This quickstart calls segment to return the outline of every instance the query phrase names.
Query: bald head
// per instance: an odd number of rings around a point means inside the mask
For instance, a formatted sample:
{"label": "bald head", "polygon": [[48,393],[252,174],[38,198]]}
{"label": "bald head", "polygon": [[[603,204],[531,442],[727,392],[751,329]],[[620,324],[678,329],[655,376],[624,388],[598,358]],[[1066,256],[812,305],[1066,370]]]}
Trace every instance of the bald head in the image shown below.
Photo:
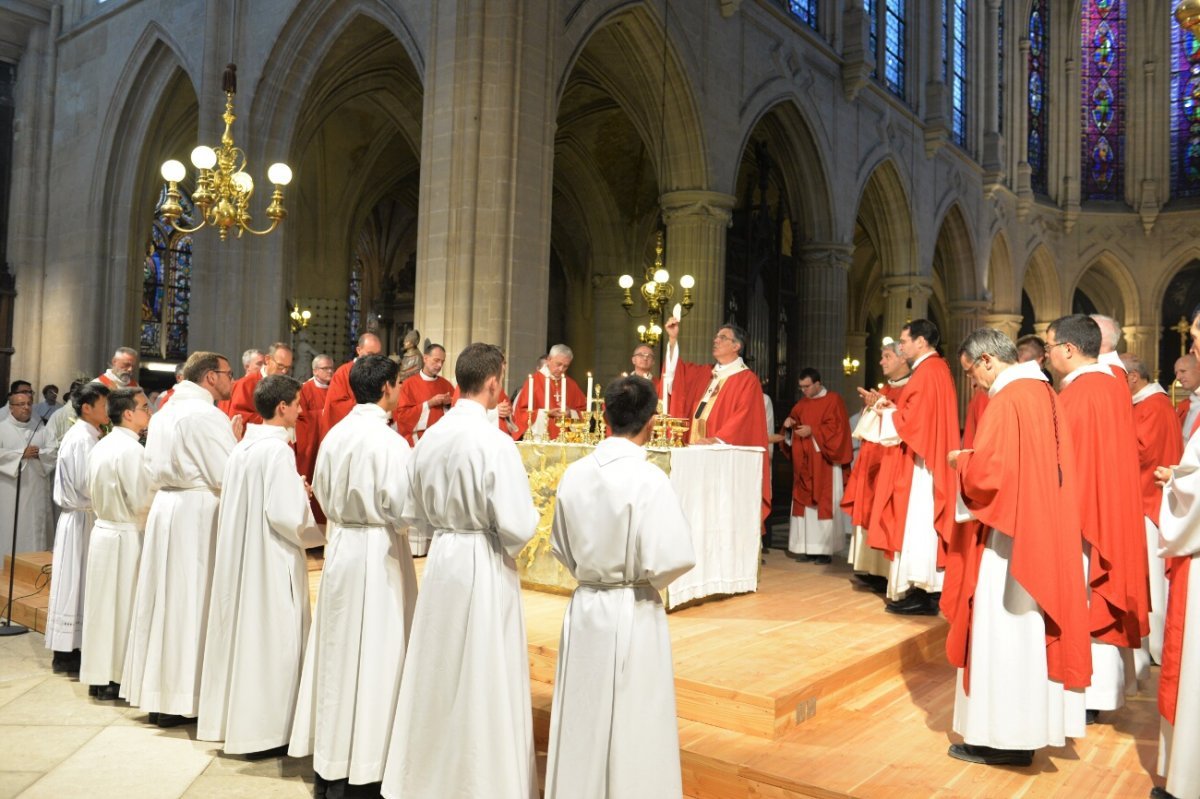
{"label": "bald head", "polygon": [[382,345],[381,341],[377,335],[373,333],[362,333],[357,340],[356,353],[358,357],[363,357],[369,355],[381,354],[382,350]]}
{"label": "bald head", "polygon": [[1194,355],[1188,354],[1179,358],[1176,362],[1174,368],[1176,379],[1187,392],[1194,392],[1200,385],[1200,363]]}
{"label": "bald head", "polygon": [[1122,332],[1119,323],[1112,317],[1100,314],[1091,314],[1091,318],[1100,327],[1101,337],[1100,354],[1115,352],[1122,336]]}

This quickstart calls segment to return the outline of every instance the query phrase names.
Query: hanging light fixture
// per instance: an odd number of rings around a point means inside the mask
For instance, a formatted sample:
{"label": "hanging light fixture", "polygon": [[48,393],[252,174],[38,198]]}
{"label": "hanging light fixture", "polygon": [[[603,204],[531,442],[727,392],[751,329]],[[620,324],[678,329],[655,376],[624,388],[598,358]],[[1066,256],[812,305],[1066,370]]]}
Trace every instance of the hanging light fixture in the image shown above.
{"label": "hanging light fixture", "polygon": [[304,308],[302,309],[297,303],[292,303],[289,319],[290,328],[292,333],[297,333],[306,328],[309,324],[311,320],[312,314],[311,310]]}
{"label": "hanging light fixture", "polygon": [[191,200],[200,211],[201,222],[193,228],[181,227],[177,222],[184,212],[180,203],[182,197],[178,184],[185,179],[187,171],[183,163],[174,159],[166,161],[161,168],[161,176],[168,182],[167,196],[160,209],[161,216],[178,231],[192,233],[208,225],[216,227],[223,242],[234,228],[238,238],[244,231],[256,235],[266,235],[273,231],[286,216],[282,189],[292,181],[292,170],[282,162],[273,164],[268,168],[267,177],[274,187],[270,203],[265,212],[272,224],[264,230],[255,230],[250,225],[249,203],[254,191],[254,181],[246,170],[247,160],[244,151],[235,146],[231,131],[234,120],[233,99],[236,92],[236,65],[228,64],[223,76],[223,89],[226,95],[226,107],[223,117],[225,128],[218,149],[202,145],[191,151],[190,160],[199,173]]}

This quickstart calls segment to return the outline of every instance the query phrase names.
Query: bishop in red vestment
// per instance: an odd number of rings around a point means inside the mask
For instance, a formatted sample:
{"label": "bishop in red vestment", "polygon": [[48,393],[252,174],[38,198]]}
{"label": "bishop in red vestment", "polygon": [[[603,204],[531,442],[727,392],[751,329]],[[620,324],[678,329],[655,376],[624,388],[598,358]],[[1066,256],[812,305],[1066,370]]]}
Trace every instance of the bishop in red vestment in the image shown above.
{"label": "bishop in red vestment", "polygon": [[424,347],[422,368],[401,384],[399,400],[393,415],[397,432],[406,438],[410,446],[414,446],[427,429],[440,420],[451,405],[454,395],[454,386],[440,374],[445,360],[445,349],[439,344],[429,344]]}
{"label": "bishop in red vestment", "polygon": [[884,398],[874,406],[883,414],[883,439],[898,441],[885,455],[879,471],[879,485],[891,487],[876,493],[869,539],[870,546],[889,554],[892,562],[887,596],[898,601],[888,604],[888,612],[921,615],[936,615],[943,582],[944,553],[955,526],[956,481],[945,457],[960,444],[956,394],[948,365],[935,349],[940,342],[938,327],[928,320],[918,319],[903,328],[899,341],[902,355],[912,364],[912,375],[898,404]]}
{"label": "bishop in red vestment", "polygon": [[[541,416],[546,415],[546,434],[551,439],[557,438],[559,431],[558,419],[563,415],[563,407],[569,417],[578,418],[585,410],[587,404],[583,392],[578,385],[566,372],[573,360],[573,352],[566,344],[556,344],[551,348],[545,363],[532,376],[532,380],[524,383],[516,398],[513,409],[513,418],[517,428],[514,438],[519,440],[531,426],[537,425]],[[530,409],[530,381],[532,385],[532,413]]]}
{"label": "bishop in red vestment", "polygon": [[770,512],[772,491],[767,450],[768,440],[765,405],[760,380],[744,363],[742,356],[746,339],[744,331],[734,325],[723,325],[713,338],[712,351],[716,366],[687,363],[679,358],[678,346],[679,320],[671,318],[665,324],[669,339],[663,380],[669,391],[670,417],[691,419],[688,443],[700,445],[718,443],[763,448],[761,519],[765,520]]}
{"label": "bishop in red vestment", "polygon": [[848,414],[841,396],[824,389],[818,370],[806,368],[800,371],[798,384],[803,395],[782,425],[785,437],[781,445],[782,451],[790,458],[793,468],[793,486],[788,551],[827,564],[838,542],[836,533],[843,532],[841,504],[844,481],[853,455]]}
{"label": "bishop in red vestment", "polygon": [[1099,363],[1100,329],[1090,317],[1078,314],[1058,319],[1049,326],[1047,341],[1051,370],[1062,379],[1060,402],[1074,448],[1080,521],[1090,589],[1090,623],[1093,639],[1093,677],[1087,693],[1088,717],[1094,719],[1097,711],[1118,709],[1124,702],[1127,666],[1132,669],[1132,653],[1120,653],[1116,648],[1137,649],[1148,632],[1149,598],[1146,545],[1136,439],[1128,386],[1116,378],[1109,367]]}
{"label": "bishop in red vestment", "polygon": [[[318,427],[317,447],[332,427],[343,418],[354,406],[356,402],[349,383],[349,375],[353,360],[338,367],[330,381]],[[358,340],[356,348],[356,358],[372,354],[381,354],[382,344],[378,336],[372,333],[363,333]]]}
{"label": "bishop in red vestment", "polygon": [[1017,364],[1017,349],[1002,332],[986,328],[973,332],[964,342],[959,356],[963,369],[978,385],[988,388],[991,400],[976,432],[974,448],[951,453],[965,510],[957,518],[980,523],[956,527],[947,556],[944,602],[952,629],[947,638],[947,657],[959,670],[952,727],[965,741],[949,748],[953,757],[980,764],[1029,766],[1036,748],[1065,745],[1065,738],[1084,735],[1085,721],[1083,692],[1091,673],[1087,598],[1081,569],[1082,551],[1073,485],[1072,445],[1056,395],[1035,363]]}

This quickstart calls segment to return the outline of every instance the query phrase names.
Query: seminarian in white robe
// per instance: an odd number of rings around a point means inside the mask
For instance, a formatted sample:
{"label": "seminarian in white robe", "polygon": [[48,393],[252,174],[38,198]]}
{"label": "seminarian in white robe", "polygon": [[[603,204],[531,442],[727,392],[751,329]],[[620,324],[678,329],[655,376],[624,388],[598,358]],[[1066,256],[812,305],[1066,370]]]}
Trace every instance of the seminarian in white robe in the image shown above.
{"label": "seminarian in white robe", "polygon": [[668,799],[682,795],[674,686],[669,631],[659,591],[695,565],[690,529],[666,473],[646,460],[645,450],[625,437],[612,437],[599,443],[592,454],[568,466],[558,486],[552,539],[553,553],[580,583],[569,602],[563,623],[555,681],[546,775],[546,799]]}
{"label": "seminarian in white robe", "polygon": [[100,429],[81,419],[65,435],[59,450],[54,482],[54,500],[61,510],[56,527],[49,600],[45,629],[45,648],[58,652],[68,653],[81,648],[85,570],[89,537],[94,519],[88,485],[88,458],[101,436]]}
{"label": "seminarian in white robe", "polygon": [[389,414],[376,403],[358,404],[328,432],[318,452],[312,490],[328,519],[329,543],[325,549],[324,568],[303,668],[289,750],[294,758],[312,754],[314,771],[327,781],[346,779],[353,784],[377,783],[383,778],[384,764],[417,595],[417,582],[407,535],[407,524],[401,517],[408,491],[407,466],[411,451],[405,439],[388,426]]}
{"label": "seminarian in white robe", "polygon": [[435,532],[422,579],[395,717],[382,793],[390,799],[417,797],[488,797],[492,799],[532,799],[538,795],[532,728],[528,654],[519,580],[514,559],[535,534],[538,518],[521,458],[513,440],[488,421],[486,407],[464,396],[416,445],[409,467],[410,491],[405,516],[430,525]]}
{"label": "seminarian in white robe", "polygon": [[88,461],[88,484],[96,519],[90,537],[86,570],[80,682],[88,685],[108,686],[121,680],[129,634],[143,531],[151,497],[145,465],[145,452],[134,431],[118,425],[94,447]]}
{"label": "seminarian in white robe", "polygon": [[[1167,613],[1160,692],[1170,670],[1178,675],[1173,724],[1165,717],[1161,719],[1158,773],[1166,778],[1166,791],[1179,799],[1193,799],[1200,796],[1200,651],[1200,436],[1192,436],[1185,448],[1181,461],[1165,487],[1160,513],[1158,554],[1165,558],[1184,558],[1171,573],[1172,582]],[[1170,698],[1165,692],[1160,694],[1160,709]],[[1184,603],[1180,609],[1173,606],[1176,601]]]}
{"label": "seminarian in white robe", "polygon": [[[21,473],[20,502],[16,553],[47,551],[52,547],[54,526],[51,503],[52,482],[57,456],[57,442],[42,424],[35,430],[10,416],[0,422],[0,550],[7,554],[12,542],[18,468]],[[27,445],[37,447],[39,451],[36,458],[22,458]]]}
{"label": "seminarian in white robe", "polygon": [[295,454],[289,445],[290,428],[252,423],[228,458],[224,475],[201,684],[197,739],[223,742],[226,754],[262,752],[285,745],[289,740],[310,616],[305,547],[322,545],[323,539],[313,517],[304,483],[295,466]]}
{"label": "seminarian in white robe", "polygon": [[157,490],[147,520],[120,696],[147,712],[194,718],[197,712],[219,501],[226,459],[236,444],[229,417],[217,408],[209,391],[190,381],[177,382],[172,400],[152,418],[147,433],[146,466],[152,487]]}

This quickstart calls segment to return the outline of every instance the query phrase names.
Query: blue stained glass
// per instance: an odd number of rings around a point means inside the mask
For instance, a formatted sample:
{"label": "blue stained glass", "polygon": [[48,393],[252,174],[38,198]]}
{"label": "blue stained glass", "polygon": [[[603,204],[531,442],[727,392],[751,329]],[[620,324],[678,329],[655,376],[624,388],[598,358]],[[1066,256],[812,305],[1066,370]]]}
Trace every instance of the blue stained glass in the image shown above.
{"label": "blue stained glass", "polygon": [[878,62],[879,58],[878,41],[878,22],[876,0],[865,0],[864,9],[869,21],[869,45],[872,56],[875,58],[876,62],[873,73],[873,77],[878,77]]}
{"label": "blue stained glass", "polygon": [[1049,48],[1049,25],[1048,0],[1033,0],[1028,27],[1030,44],[1028,66],[1029,73],[1026,114],[1027,118],[1027,161],[1031,169],[1031,187],[1034,192],[1045,195],[1048,190],[1048,160],[1047,153],[1048,105],[1046,100]]}
{"label": "blue stained glass", "polygon": [[967,106],[967,21],[966,0],[948,0],[951,4],[952,41],[952,58],[953,66],[950,77],[952,116],[952,135],[956,143],[962,146],[966,146],[967,130],[966,120]]}
{"label": "blue stained glass", "polygon": [[[180,233],[165,222],[157,211],[152,226],[143,268],[143,280],[140,347],[141,354],[148,357],[182,360],[188,356],[187,328],[190,299],[190,283],[192,248],[191,234]],[[179,224],[189,227],[194,226],[194,207],[186,193],[179,201],[184,211]],[[166,198],[165,188],[160,195],[159,208]]]}
{"label": "blue stained glass", "polygon": [[816,29],[818,21],[818,0],[788,0],[787,6],[790,13],[812,28]]}
{"label": "blue stained glass", "polygon": [[1200,43],[1193,34],[1181,28],[1172,14],[1171,109],[1171,151],[1172,195],[1176,197],[1200,197]]}
{"label": "blue stained glass", "polygon": [[894,93],[903,97],[905,93],[905,46],[906,24],[905,0],[883,0],[884,24],[884,47],[885,51],[884,80],[886,86]]}
{"label": "blue stained glass", "polygon": [[1082,67],[1081,82],[1083,114],[1082,124],[1083,198],[1118,200],[1124,195],[1124,163],[1125,127],[1124,123],[1126,22],[1125,5],[1118,0],[1084,0],[1081,24]]}

